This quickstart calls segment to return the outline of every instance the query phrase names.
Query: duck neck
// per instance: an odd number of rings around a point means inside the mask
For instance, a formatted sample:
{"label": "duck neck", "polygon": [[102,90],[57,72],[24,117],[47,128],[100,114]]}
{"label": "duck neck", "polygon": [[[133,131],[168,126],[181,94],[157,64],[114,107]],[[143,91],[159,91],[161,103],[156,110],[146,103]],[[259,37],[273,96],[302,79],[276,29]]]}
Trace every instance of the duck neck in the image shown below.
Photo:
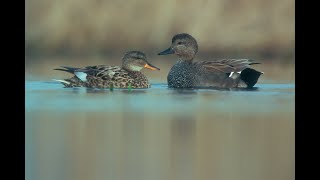
{"label": "duck neck", "polygon": [[181,62],[185,62],[192,63],[194,58],[193,56],[191,57],[184,57],[180,56],[179,59]]}
{"label": "duck neck", "polygon": [[122,69],[124,69],[129,72],[131,72],[130,68],[125,64],[123,64],[122,67]]}
{"label": "duck neck", "polygon": [[196,54],[196,52],[192,51],[185,51],[187,52],[179,53],[175,53],[178,55],[179,59],[179,60],[187,62],[192,62]]}
{"label": "duck neck", "polygon": [[137,83],[144,82],[148,82],[148,79],[147,78],[142,72],[138,71],[129,71],[130,76],[135,80],[133,81]]}
{"label": "duck neck", "polygon": [[136,78],[140,76],[144,76],[144,74],[142,72],[138,71],[133,71],[127,70],[128,73],[135,78]]}

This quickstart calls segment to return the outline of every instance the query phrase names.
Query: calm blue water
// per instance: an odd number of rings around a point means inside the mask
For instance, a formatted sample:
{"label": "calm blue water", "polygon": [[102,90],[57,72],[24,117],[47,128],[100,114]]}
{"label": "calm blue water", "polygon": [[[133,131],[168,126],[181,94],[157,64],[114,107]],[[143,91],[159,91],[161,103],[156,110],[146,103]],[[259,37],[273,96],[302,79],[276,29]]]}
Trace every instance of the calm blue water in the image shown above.
{"label": "calm blue water", "polygon": [[109,90],[78,88],[64,88],[61,84],[54,82],[26,81],[25,87],[26,135],[25,153],[26,161],[26,180],[155,180],[172,179],[176,180],[207,179],[230,180],[294,180],[294,128],[295,84],[258,84],[256,90],[250,91],[225,91],[209,89],[200,89],[178,90],[168,89],[166,84],[160,83],[154,83],[150,89],[128,90]]}
{"label": "calm blue water", "polygon": [[193,111],[201,109],[203,111],[210,111],[214,108],[218,108],[224,111],[237,111],[237,109],[226,109],[229,107],[239,106],[240,111],[246,111],[242,106],[246,106],[253,109],[247,111],[272,111],[281,108],[286,111],[293,111],[286,106],[292,107],[294,102],[295,90],[295,84],[260,84],[256,85],[257,89],[248,91],[244,90],[233,90],[229,91],[225,90],[199,89],[187,89],[183,90],[169,89],[166,84],[152,84],[151,89],[136,89],[130,90],[116,89],[112,91],[108,89],[67,88],[63,88],[62,84],[55,82],[48,82],[26,81],[26,111],[40,110],[75,111],[102,111],[106,112],[123,111],[123,106],[129,107],[126,111],[142,112],[146,110],[150,112],[178,112]]}

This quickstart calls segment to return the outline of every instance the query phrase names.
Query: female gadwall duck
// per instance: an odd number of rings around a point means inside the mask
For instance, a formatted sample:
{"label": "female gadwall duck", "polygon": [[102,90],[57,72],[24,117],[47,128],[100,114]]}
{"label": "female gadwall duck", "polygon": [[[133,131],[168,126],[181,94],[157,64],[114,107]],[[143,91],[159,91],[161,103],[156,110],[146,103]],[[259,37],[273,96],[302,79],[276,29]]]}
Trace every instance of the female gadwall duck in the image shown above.
{"label": "female gadwall duck", "polygon": [[101,65],[95,66],[89,66],[82,68],[77,68],[62,66],[65,69],[59,68],[53,70],[57,70],[69,72],[75,76],[71,78],[62,80],[55,80],[60,82],[67,87],[77,87],[102,88],[149,88],[150,86],[147,78],[144,74],[140,72],[141,69],[146,68],[153,70],[160,70],[160,69],[150,64],[147,60],[145,54],[139,51],[130,51],[125,54],[122,60],[122,67],[116,66]]}
{"label": "female gadwall duck", "polygon": [[248,59],[225,59],[214,61],[205,61],[193,62],[194,57],[198,51],[198,47],[197,42],[191,35],[184,33],[175,35],[172,39],[172,43],[170,47],[162,52],[158,53],[158,55],[176,54],[179,58],[178,62],[172,67],[167,77],[168,85],[171,88],[194,88],[199,87],[203,88],[207,87],[224,88],[236,88],[241,87],[250,88],[254,86],[262,73],[251,68],[250,69],[250,65],[257,64],[261,63],[255,63]]}

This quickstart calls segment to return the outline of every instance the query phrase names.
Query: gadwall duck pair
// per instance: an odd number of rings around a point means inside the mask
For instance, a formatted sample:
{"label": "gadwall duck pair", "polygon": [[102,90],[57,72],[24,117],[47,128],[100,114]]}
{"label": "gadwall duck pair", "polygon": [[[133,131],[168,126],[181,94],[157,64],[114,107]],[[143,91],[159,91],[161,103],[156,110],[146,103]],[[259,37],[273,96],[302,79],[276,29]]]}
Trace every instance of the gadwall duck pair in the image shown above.
{"label": "gadwall duck pair", "polygon": [[[251,65],[260,64],[248,59],[225,59],[214,61],[204,61],[192,62],[198,50],[198,45],[196,40],[191,35],[184,33],[175,35],[172,39],[172,43],[170,47],[157,55],[161,55],[176,54],[179,58],[178,62],[172,67],[167,77],[168,87],[173,88],[204,88],[208,87],[219,88],[250,88],[254,86],[262,73],[251,68]],[[66,67],[55,69],[72,73],[75,77],[63,80],[57,80],[66,86],[64,87],[75,87],[108,88],[114,87],[115,88],[149,88],[150,84],[144,74],[139,71],[145,68],[153,70],[161,70],[148,62],[145,54],[139,51],[130,51],[125,54],[122,60],[122,67],[102,65],[98,66],[90,66],[83,68]]]}

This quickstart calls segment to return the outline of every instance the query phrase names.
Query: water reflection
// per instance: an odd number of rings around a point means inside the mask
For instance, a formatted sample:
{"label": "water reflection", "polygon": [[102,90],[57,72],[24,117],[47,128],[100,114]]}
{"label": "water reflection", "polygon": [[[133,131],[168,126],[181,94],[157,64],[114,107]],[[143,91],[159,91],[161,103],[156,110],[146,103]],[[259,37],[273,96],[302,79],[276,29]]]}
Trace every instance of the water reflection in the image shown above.
{"label": "water reflection", "polygon": [[25,147],[26,159],[26,180],[69,180],[73,179],[82,180],[94,179],[145,180],[182,179],[257,180],[266,180],[270,179],[281,180],[294,180],[294,92],[291,86],[260,86],[260,91],[251,92],[204,90],[172,90],[160,85],[147,90],[97,90],[81,88],[65,89],[55,84],[37,84],[26,84],[26,143]]}
{"label": "water reflection", "polygon": [[192,88],[188,89],[179,89],[169,88],[169,93],[170,91],[173,95],[178,94],[188,95],[189,94],[197,94],[197,90],[195,89],[190,89]]}
{"label": "water reflection", "polygon": [[73,92],[79,94],[83,94],[87,93],[88,94],[92,93],[97,94],[101,94],[112,93],[113,91],[117,91],[126,94],[141,94],[146,93],[146,90],[144,89],[111,89],[105,89],[89,88],[80,87],[77,87],[73,88],[67,88],[65,89],[69,89]]}
{"label": "water reflection", "polygon": [[183,179],[187,180],[196,179],[195,173],[194,168],[195,170],[195,137],[196,123],[194,115],[186,115],[180,114],[182,115],[174,115],[171,120],[171,139],[172,145],[171,149],[172,155],[171,163],[173,176],[172,179]]}
{"label": "water reflection", "polygon": [[119,91],[125,94],[142,94],[146,93],[147,89],[135,89],[127,90],[129,89],[124,89]]}

